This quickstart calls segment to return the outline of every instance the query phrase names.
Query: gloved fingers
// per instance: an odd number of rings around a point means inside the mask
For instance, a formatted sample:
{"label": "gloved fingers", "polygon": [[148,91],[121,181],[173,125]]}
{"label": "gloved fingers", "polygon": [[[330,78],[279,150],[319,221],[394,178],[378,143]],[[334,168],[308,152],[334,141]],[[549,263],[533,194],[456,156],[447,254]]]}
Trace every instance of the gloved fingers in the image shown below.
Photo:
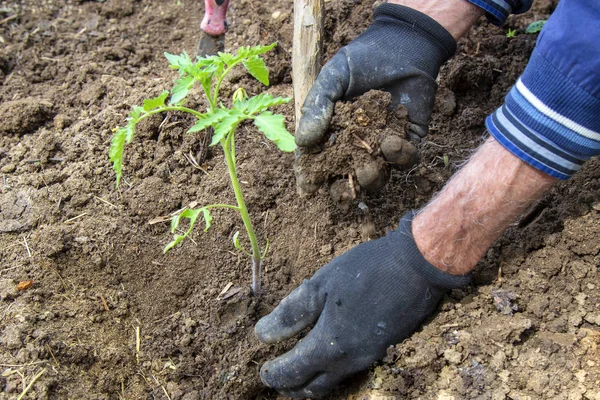
{"label": "gloved fingers", "polygon": [[321,293],[316,283],[310,280],[305,280],[303,283],[284,299],[279,304],[271,313],[259,320],[255,327],[255,331],[258,338],[265,343],[275,343],[293,336],[316,321],[320,315],[325,303],[325,294]]}
{"label": "gloved fingers", "polygon": [[350,77],[350,72],[346,56],[343,49],[342,49],[323,67],[305,100],[302,110],[302,116],[295,134],[296,140],[296,144],[301,147],[308,147],[320,144],[328,127],[333,114],[335,102],[343,97],[348,88]]}
{"label": "gloved fingers", "polygon": [[327,357],[327,339],[320,336],[318,328],[313,328],[306,337],[297,343],[295,347],[286,353],[262,365],[260,373],[262,382],[267,386],[275,389],[279,391],[292,391],[298,388],[303,388],[308,384],[326,369],[331,367],[332,362],[331,357]]}
{"label": "gloved fingers", "polygon": [[417,143],[428,134],[428,126],[433,108],[437,89],[437,85],[434,79],[420,72],[416,72],[413,74],[409,74],[403,79],[388,90],[392,96],[392,106],[396,107],[399,105],[406,107],[410,123],[408,133],[409,137]]}
{"label": "gloved fingers", "polygon": [[307,384],[301,387],[290,389],[282,389],[278,390],[282,395],[293,398],[320,398],[331,392],[345,377],[343,375],[330,372],[322,373],[317,375]]}

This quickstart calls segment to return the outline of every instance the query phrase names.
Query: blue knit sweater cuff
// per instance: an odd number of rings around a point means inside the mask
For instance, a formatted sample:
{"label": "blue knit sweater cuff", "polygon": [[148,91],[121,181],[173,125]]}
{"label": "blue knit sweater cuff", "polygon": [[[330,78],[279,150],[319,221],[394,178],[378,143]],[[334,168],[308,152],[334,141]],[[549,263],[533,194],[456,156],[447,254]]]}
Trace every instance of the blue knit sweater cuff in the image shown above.
{"label": "blue knit sweater cuff", "polygon": [[506,148],[524,161],[536,168],[556,178],[567,179],[577,171],[592,156],[600,154],[600,99],[590,94],[559,71],[538,52],[534,52],[526,70],[506,97],[504,105],[487,118],[486,125],[491,134]]}
{"label": "blue knit sweater cuff", "polygon": [[513,13],[518,14],[525,12],[531,7],[533,0],[467,0],[471,3],[483,9],[486,13],[488,20],[495,25],[502,26],[505,22],[508,16]]}

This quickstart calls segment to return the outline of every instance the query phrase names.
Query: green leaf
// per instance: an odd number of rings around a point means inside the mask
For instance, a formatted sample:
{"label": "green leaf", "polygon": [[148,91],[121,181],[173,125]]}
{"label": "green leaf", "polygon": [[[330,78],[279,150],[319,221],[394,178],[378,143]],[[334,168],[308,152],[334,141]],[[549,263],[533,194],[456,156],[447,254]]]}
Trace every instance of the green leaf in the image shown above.
{"label": "green leaf", "polygon": [[274,106],[287,103],[291,100],[291,98],[275,97],[272,96],[268,93],[262,93],[247,100],[244,108],[248,114],[253,114],[258,113],[264,111],[268,108]]}
{"label": "green leaf", "polygon": [[239,231],[236,231],[234,235],[233,236],[233,243],[235,248],[241,251],[245,252],[245,250],[241,245],[239,241]]}
{"label": "green leaf", "polygon": [[171,232],[175,233],[179,225],[182,218],[186,218],[189,219],[189,226],[187,231],[183,235],[175,234],[172,242],[168,243],[163,251],[165,253],[187,238],[192,231],[199,216],[202,215],[205,222],[205,226],[204,233],[210,228],[213,219],[208,209],[203,207],[199,209],[186,209],[172,219],[171,226]]}
{"label": "green leaf", "polygon": [[165,101],[169,94],[169,92],[167,91],[163,91],[160,95],[154,98],[144,100],[143,105],[143,110],[147,112],[157,108],[162,107],[165,105]]}
{"label": "green leaf", "polygon": [[226,110],[230,113],[223,117],[221,121],[217,123],[214,127],[214,132],[210,146],[213,146],[219,143],[230,132],[234,130],[237,124],[248,117],[241,113],[237,110],[233,109],[234,110]]}
{"label": "green leaf", "polygon": [[190,133],[197,132],[204,130],[209,127],[214,125],[222,119],[229,113],[222,109],[218,109],[214,112],[205,114],[205,118],[198,120],[195,125],[194,125],[186,132]]}
{"label": "green leaf", "polygon": [[127,119],[127,123],[125,127],[118,127],[111,141],[111,145],[109,151],[109,158],[113,165],[113,170],[115,171],[117,179],[116,186],[117,188],[119,186],[122,175],[122,169],[124,149],[126,143],[130,143],[133,138],[136,124],[137,124],[141,115],[144,111],[143,107],[135,106],[130,113],[129,117]]}
{"label": "green leaf", "polygon": [[117,179],[116,186],[118,187],[121,179],[122,173],[122,168],[124,148],[126,139],[128,135],[128,126],[117,129],[111,141],[111,144],[109,152],[109,158],[113,165],[113,170],[115,171]]}
{"label": "green leaf", "polygon": [[238,57],[246,58],[263,54],[273,49],[273,48],[279,43],[275,42],[267,46],[260,45],[252,47],[246,47],[242,46],[237,53]]}
{"label": "green leaf", "polygon": [[275,143],[279,149],[285,152],[290,152],[294,151],[296,147],[294,138],[287,130],[284,123],[284,117],[281,115],[276,115],[269,111],[266,111],[256,117],[254,121],[255,124],[260,131],[264,133],[265,137]]}
{"label": "green leaf", "polygon": [[525,31],[526,33],[531,34],[540,32],[547,21],[548,20],[538,20],[528,25]]}
{"label": "green leaf", "polygon": [[194,63],[191,60],[190,56],[185,52],[180,55],[175,55],[165,52],[164,54],[170,64],[169,67],[175,70],[179,70],[180,74],[189,73],[190,69],[194,67]]}
{"label": "green leaf", "polygon": [[243,60],[242,62],[250,74],[260,82],[267,86],[269,85],[269,73],[263,59],[255,55]]}
{"label": "green leaf", "polygon": [[229,53],[219,52],[218,51],[218,55],[219,59],[227,65],[230,66],[235,63],[240,61],[239,60],[235,55]]}
{"label": "green leaf", "polygon": [[172,95],[170,101],[171,104],[179,104],[187,95],[195,82],[194,76],[188,75],[175,80],[175,85],[171,91]]}

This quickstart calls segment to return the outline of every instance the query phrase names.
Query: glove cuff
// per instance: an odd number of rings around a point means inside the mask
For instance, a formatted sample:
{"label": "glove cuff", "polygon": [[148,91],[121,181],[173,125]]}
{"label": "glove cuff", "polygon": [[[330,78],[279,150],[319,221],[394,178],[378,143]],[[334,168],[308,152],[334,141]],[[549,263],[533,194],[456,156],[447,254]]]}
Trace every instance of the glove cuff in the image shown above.
{"label": "glove cuff", "polygon": [[380,22],[398,24],[402,25],[409,29],[419,31],[423,34],[431,39],[432,43],[436,44],[440,51],[443,59],[441,63],[446,61],[456,53],[456,42],[452,35],[441,25],[436,21],[425,14],[408,7],[389,3],[384,3],[376,8],[374,12],[374,23]]}
{"label": "glove cuff", "polygon": [[471,282],[471,274],[463,275],[453,275],[440,270],[425,259],[417,246],[412,233],[412,222],[417,212],[410,211],[404,215],[400,221],[399,227],[396,232],[408,237],[412,240],[406,242],[406,247],[402,249],[410,254],[411,261],[410,265],[414,268],[415,272],[424,278],[431,285],[445,290],[462,288]]}

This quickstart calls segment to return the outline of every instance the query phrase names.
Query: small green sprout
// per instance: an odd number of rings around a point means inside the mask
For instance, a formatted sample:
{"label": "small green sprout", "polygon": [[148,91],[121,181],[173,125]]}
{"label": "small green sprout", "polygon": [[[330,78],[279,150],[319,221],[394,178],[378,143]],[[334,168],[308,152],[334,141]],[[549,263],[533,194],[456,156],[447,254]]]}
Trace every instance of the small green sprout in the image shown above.
{"label": "small green sprout", "polygon": [[528,25],[525,31],[526,33],[531,34],[537,33],[541,31],[547,20],[538,20]]}
{"label": "small green sprout", "polygon": [[[239,242],[239,231],[233,237],[234,247],[249,256],[252,261],[252,291],[256,294],[260,292],[260,280],[262,261],[268,249],[268,240],[262,252],[259,246],[237,176],[236,163],[235,132],[237,127],[242,121],[251,120],[260,131],[281,150],[285,152],[293,152],[296,148],[294,137],[286,130],[284,116],[267,111],[272,107],[289,102],[290,98],[274,97],[265,92],[249,98],[244,88],[237,89],[233,95],[231,107],[226,107],[219,95],[222,82],[225,77],[235,66],[242,64],[252,76],[265,85],[269,85],[268,70],[261,55],[275,47],[277,42],[267,46],[241,47],[236,54],[220,53],[216,56],[198,57],[194,62],[186,52],[179,55],[164,53],[172,68],[180,73],[171,91],[164,91],[157,97],[145,100],[142,106],[134,106],[127,119],[127,125],[116,129],[112,140],[109,154],[116,176],[118,186],[122,177],[123,157],[125,144],[130,143],[133,138],[136,126],[142,120],[152,115],[168,111],[178,111],[188,113],[197,118],[196,123],[188,129],[188,133],[195,133],[212,128],[212,138],[210,146],[220,145],[223,150],[237,205],[221,204],[212,204],[196,209],[185,209],[172,219],[171,228],[174,238],[164,249],[165,253],[184,240],[192,231],[200,216],[204,222],[204,232],[209,229],[213,219],[210,213],[210,209],[221,208],[231,209],[239,211],[251,244],[251,251],[247,251]],[[208,110],[201,112],[184,106],[186,97],[196,83],[200,83],[209,104]],[[182,219],[189,219],[189,228],[182,234],[175,234]]]}
{"label": "small green sprout", "polygon": [[512,38],[516,36],[517,35],[517,31],[516,29],[512,29],[508,28],[506,35],[507,38]]}

